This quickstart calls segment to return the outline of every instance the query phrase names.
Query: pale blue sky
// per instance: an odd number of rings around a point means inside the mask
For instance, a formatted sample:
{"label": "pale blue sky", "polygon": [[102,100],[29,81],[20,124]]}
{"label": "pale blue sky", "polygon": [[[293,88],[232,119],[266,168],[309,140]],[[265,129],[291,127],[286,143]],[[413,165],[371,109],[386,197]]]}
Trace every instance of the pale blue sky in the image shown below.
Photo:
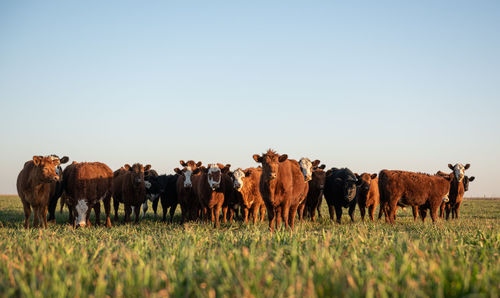
{"label": "pale blue sky", "polygon": [[24,162],[36,154],[68,155],[72,161],[105,161],[113,170],[125,163],[150,163],[161,172],[170,174],[180,159],[230,163],[235,167],[255,166],[252,155],[271,147],[294,158],[305,156],[320,160],[328,166],[347,166],[357,172],[377,172],[383,168],[431,172],[447,169],[447,163],[472,163],[469,174],[477,177],[468,194],[476,196],[500,196],[498,172],[500,165],[500,1],[343,1],[134,1],[1,1],[0,9],[0,136],[3,141],[0,153],[0,193],[15,193],[15,180]]}

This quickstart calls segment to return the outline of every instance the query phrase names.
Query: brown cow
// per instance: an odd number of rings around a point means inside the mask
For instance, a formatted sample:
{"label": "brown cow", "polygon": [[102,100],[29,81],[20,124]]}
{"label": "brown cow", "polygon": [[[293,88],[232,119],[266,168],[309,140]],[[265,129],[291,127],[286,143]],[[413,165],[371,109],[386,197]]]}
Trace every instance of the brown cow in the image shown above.
{"label": "brown cow", "polygon": [[379,203],[380,196],[379,195],[378,179],[376,173],[372,174],[364,173],[360,175],[355,174],[359,182],[358,185],[357,195],[358,197],[358,204],[360,211],[362,221],[364,221],[366,207],[368,211],[369,216],[372,221],[374,220],[374,216],[375,210]]}
{"label": "brown cow", "polygon": [[[106,226],[111,227],[110,215],[111,207],[111,200],[113,173],[111,169],[105,164],[98,162],[89,162],[75,163],[75,162],[63,170],[63,192],[64,199],[70,210],[70,218],[75,228],[77,225],[82,227],[90,224],[89,220],[91,209],[94,209],[96,217],[96,224],[100,225],[100,200],[104,203],[106,218]],[[77,217],[72,220],[73,216]]]}
{"label": "brown cow", "polygon": [[385,214],[387,222],[394,223],[396,210],[398,203],[407,206],[426,209],[430,209],[431,217],[434,223],[436,219],[439,207],[443,200],[448,195],[451,178],[434,175],[402,171],[382,170],[379,175],[379,186],[381,207]]}
{"label": "brown cow", "polygon": [[326,173],[323,168],[327,167],[323,164],[321,166],[313,168],[312,179],[309,183],[309,187],[307,196],[305,202],[306,207],[306,211],[310,218],[314,221],[316,220],[316,211],[318,211],[318,216],[321,218],[320,210],[323,194],[324,187],[326,178]]}
{"label": "brown cow", "polygon": [[[227,222],[227,213],[228,209],[231,205],[233,197],[233,189],[231,180],[227,173],[229,171],[230,165],[214,164],[209,164],[207,169],[202,169],[200,175],[193,179],[193,190],[205,214],[209,214],[212,222],[215,227],[219,227],[219,219],[220,211],[223,210],[223,222]],[[232,219],[232,214],[230,220]]]}
{"label": "brown cow", "polygon": [[32,207],[34,211],[33,227],[37,227],[40,223],[43,228],[47,228],[47,214],[49,201],[56,191],[56,185],[60,178],[56,170],[59,165],[68,161],[68,157],[64,157],[60,159],[53,156],[33,156],[32,160],[26,162],[18,176],[16,185],[18,193],[23,205],[25,217],[24,227],[29,229],[29,224]]}
{"label": "brown cow", "polygon": [[453,178],[450,184],[449,197],[449,201],[445,203],[446,219],[449,220],[450,211],[452,214],[452,218],[459,219],[459,209],[463,201],[465,191],[465,187],[463,182],[465,177],[465,172],[470,166],[470,164],[463,165],[458,163],[453,166],[449,163],[448,166],[452,171],[452,176]]}
{"label": "brown cow", "polygon": [[144,178],[144,172],[149,170],[152,167],[149,164],[145,166],[139,163],[136,163],[132,166],[126,164],[123,168],[125,169],[120,169],[114,173],[113,184],[113,199],[115,210],[115,220],[117,217],[119,203],[123,203],[125,207],[125,215],[124,222],[129,222],[131,213],[134,213],[135,219],[135,223],[139,222],[140,207],[144,203],[146,192]]}
{"label": "brown cow", "polygon": [[253,157],[256,162],[262,163],[263,171],[260,182],[260,191],[267,208],[270,232],[273,232],[275,223],[277,228],[280,228],[282,218],[287,229],[294,227],[294,219],[298,207],[307,194],[308,186],[305,182],[298,162],[294,160],[289,160],[287,154],[280,155],[270,149],[262,155],[254,154]]}
{"label": "brown cow", "polygon": [[244,170],[239,168],[231,174],[233,181],[233,186],[235,190],[234,193],[236,197],[236,201],[241,203],[244,215],[244,222],[248,224],[248,216],[250,212],[253,219],[253,223],[256,224],[260,210],[260,221],[263,222],[265,214],[266,207],[261,195],[259,188],[259,184],[262,173],[262,168],[248,168]]}
{"label": "brown cow", "polygon": [[180,159],[180,163],[183,167],[183,169],[175,168],[174,170],[179,176],[176,183],[178,201],[181,207],[181,223],[183,223],[187,220],[195,220],[199,215],[199,204],[193,191],[193,185],[192,178],[200,172],[199,168],[202,166],[202,162],[195,163],[193,160],[189,160],[187,163]]}

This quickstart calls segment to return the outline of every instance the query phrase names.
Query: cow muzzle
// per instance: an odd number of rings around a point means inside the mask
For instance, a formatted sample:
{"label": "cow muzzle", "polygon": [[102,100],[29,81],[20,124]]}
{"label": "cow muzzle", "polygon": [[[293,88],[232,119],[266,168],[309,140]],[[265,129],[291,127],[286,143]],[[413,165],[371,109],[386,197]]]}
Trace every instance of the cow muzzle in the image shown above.
{"label": "cow muzzle", "polygon": [[272,180],[277,178],[277,174],[275,173],[270,173],[268,177],[269,177],[270,180]]}

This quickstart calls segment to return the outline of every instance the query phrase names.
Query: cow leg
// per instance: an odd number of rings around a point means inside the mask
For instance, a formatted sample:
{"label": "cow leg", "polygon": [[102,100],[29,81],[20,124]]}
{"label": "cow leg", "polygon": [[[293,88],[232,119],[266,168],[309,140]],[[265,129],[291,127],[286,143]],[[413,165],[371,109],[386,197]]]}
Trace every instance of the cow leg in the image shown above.
{"label": "cow leg", "polygon": [[268,215],[269,224],[269,228],[272,234],[273,230],[274,232],[275,216],[275,211],[273,207],[271,206],[266,206]]}
{"label": "cow leg", "polygon": [[451,204],[446,204],[445,208],[446,214],[446,220],[449,220],[449,217],[451,209]]}
{"label": "cow leg", "polygon": [[328,205],[329,213],[331,221],[335,220],[334,219],[334,206],[332,205]]}
{"label": "cow leg", "polygon": [[260,210],[260,222],[263,223],[265,219],[266,209],[265,205],[261,205]]}
{"label": "cow leg", "polygon": [[94,205],[93,210],[94,208],[95,218],[96,216],[95,221],[96,226],[99,226],[100,224],[100,201],[97,201]]}
{"label": "cow leg", "polygon": [[134,219],[135,224],[138,224],[139,222],[140,209],[141,205],[137,205],[139,206],[135,206],[134,211],[135,214],[134,215],[135,218]]}
{"label": "cow leg", "polygon": [[364,219],[366,211],[365,206],[361,206],[361,204],[359,207],[361,219],[364,223]]}
{"label": "cow leg", "polygon": [[[396,219],[396,215],[397,205],[398,199],[393,199],[395,200],[390,200],[391,203],[387,205],[388,211],[388,221],[392,224],[394,224]],[[387,222],[387,219],[386,220]]]}
{"label": "cow leg", "polygon": [[42,228],[48,228],[47,216],[48,210],[48,206],[46,206],[41,208],[41,218]]}
{"label": "cow leg", "polygon": [[[290,226],[293,231],[294,227],[295,216],[298,210],[298,207],[296,206],[291,206],[289,212],[289,218]],[[303,212],[303,209],[302,210]]]}
{"label": "cow leg", "polygon": [[289,230],[290,228],[290,207],[287,203],[286,205],[282,207],[282,218],[285,225],[286,230]]}
{"label": "cow leg", "polygon": [[53,196],[49,202],[48,210],[49,212],[48,221],[51,222],[55,223],[56,222],[55,218],[55,214],[57,206],[57,203],[59,198],[55,198]]}
{"label": "cow leg", "polygon": [[113,198],[113,202],[115,214],[114,219],[114,221],[118,221],[118,214],[119,206],[119,202],[118,198],[114,197]]}
{"label": "cow leg", "polygon": [[339,225],[341,223],[342,211],[343,213],[342,208],[342,206],[335,206],[335,211],[337,220],[336,220]]}
{"label": "cow leg", "polygon": [[222,208],[223,216],[223,223],[226,223],[227,221],[227,216],[228,206],[226,206]]}
{"label": "cow leg", "polygon": [[282,208],[283,207],[279,206],[275,208],[276,227],[277,229],[281,229],[282,213]]}
{"label": "cow leg", "polygon": [[259,206],[258,206],[254,204],[251,209],[251,213],[253,221],[253,224],[256,225],[258,218]]}
{"label": "cow leg", "polygon": [[312,221],[315,222],[316,218],[316,209],[315,207],[311,207],[310,209],[309,207],[309,215]]}
{"label": "cow leg", "polygon": [[244,223],[247,224],[248,222],[249,209],[246,207],[243,209],[244,213]]}
{"label": "cow leg", "polygon": [[[141,215],[141,217],[144,217],[145,216],[148,209],[148,202],[146,199],[142,205],[142,211],[143,211]],[[141,207],[140,205],[139,209]]]}
{"label": "cow leg", "polygon": [[173,223],[174,216],[177,206],[177,204],[174,204],[174,205],[170,207],[169,213],[170,217],[170,223]]}
{"label": "cow leg", "polygon": [[63,208],[65,204],[65,199],[62,195],[60,202],[60,213],[64,212],[63,211]]}
{"label": "cow leg", "polygon": [[29,204],[23,200],[22,202],[23,206],[24,212],[25,217],[24,228],[29,229],[30,218],[31,214],[31,208]]}
{"label": "cow leg", "polygon": [[445,204],[447,203],[443,202],[440,205],[439,212],[439,216],[440,218],[444,218],[444,212]]}
{"label": "cow leg", "polygon": [[305,202],[302,202],[304,203],[298,206],[298,209],[295,210],[298,211],[299,218],[299,222],[300,220],[301,222],[305,219],[304,218]]}
{"label": "cow leg", "polygon": [[125,212],[124,222],[126,223],[130,221],[130,218],[132,210],[130,205],[128,204],[124,204]]}
{"label": "cow leg", "polygon": [[221,206],[216,206],[214,207],[215,209],[215,226],[216,228],[220,227],[219,218],[220,213],[221,209]]}
{"label": "cow leg", "polygon": [[[431,219],[434,224],[437,218],[439,206],[438,204],[433,204],[435,205],[430,205],[430,211]],[[432,199],[429,201],[437,201]]]}
{"label": "cow leg", "polygon": [[374,221],[375,205],[370,205],[368,208],[368,213],[371,221]]}
{"label": "cow leg", "polygon": [[422,222],[425,222],[425,219],[427,214],[427,210],[425,208],[421,208],[419,211],[421,219],[422,219]]}
{"label": "cow leg", "polygon": [[106,219],[106,227],[111,228],[110,211],[111,213],[111,198],[109,197],[107,197],[103,199],[103,203],[105,211]]}
{"label": "cow leg", "polygon": [[457,220],[459,217],[459,210],[461,203],[461,202],[457,203],[456,202],[455,209],[455,214]]}
{"label": "cow leg", "polygon": [[152,202],[152,206],[155,218],[157,216],[157,212],[159,201],[159,196],[157,199]]}
{"label": "cow leg", "polygon": [[417,221],[418,215],[418,206],[411,206],[414,220],[414,222]]}
{"label": "cow leg", "polygon": [[352,222],[354,222],[354,213],[356,205],[356,203],[354,202],[350,204],[349,209],[349,215],[351,219]]}

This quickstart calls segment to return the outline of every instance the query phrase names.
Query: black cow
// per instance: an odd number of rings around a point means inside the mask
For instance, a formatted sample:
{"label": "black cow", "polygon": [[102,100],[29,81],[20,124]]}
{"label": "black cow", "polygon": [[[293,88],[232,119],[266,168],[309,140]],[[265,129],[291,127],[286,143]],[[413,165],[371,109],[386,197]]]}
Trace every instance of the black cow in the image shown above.
{"label": "black cow", "polygon": [[[146,186],[146,196],[149,200],[153,202],[153,209],[155,216],[157,213],[157,209],[158,203],[161,198],[161,202],[163,211],[163,216],[162,220],[166,222],[166,213],[170,207],[170,222],[172,223],[176,208],[178,204],[176,183],[179,175],[175,174],[176,175],[169,175],[151,176],[144,179],[149,183]],[[144,214],[147,209],[147,201],[143,204],[143,208]],[[146,209],[144,210],[144,206],[146,206]]]}
{"label": "black cow", "polygon": [[469,186],[469,182],[471,182],[475,180],[475,177],[474,176],[468,177],[469,176],[464,176],[464,179],[462,181],[464,185],[464,192],[467,191],[468,191]]}
{"label": "black cow", "polygon": [[[59,181],[56,182],[55,191],[52,195],[49,200],[48,211],[48,221],[50,222],[54,222],[55,224],[55,212],[57,205],[58,200],[61,196],[63,192],[63,182],[62,184],[63,178],[63,171],[61,165],[56,166],[56,172],[59,176]],[[63,157],[61,163],[64,163],[68,161],[68,157]],[[58,155],[54,155],[54,154],[50,156],[54,159],[59,159]]]}
{"label": "black cow", "polygon": [[324,189],[324,196],[327,202],[331,220],[333,220],[333,211],[334,207],[338,223],[341,223],[342,208],[349,208],[349,214],[353,222],[355,217],[353,215],[357,201],[356,190],[358,182],[353,172],[346,168],[338,169],[333,167],[331,170],[327,171]]}

